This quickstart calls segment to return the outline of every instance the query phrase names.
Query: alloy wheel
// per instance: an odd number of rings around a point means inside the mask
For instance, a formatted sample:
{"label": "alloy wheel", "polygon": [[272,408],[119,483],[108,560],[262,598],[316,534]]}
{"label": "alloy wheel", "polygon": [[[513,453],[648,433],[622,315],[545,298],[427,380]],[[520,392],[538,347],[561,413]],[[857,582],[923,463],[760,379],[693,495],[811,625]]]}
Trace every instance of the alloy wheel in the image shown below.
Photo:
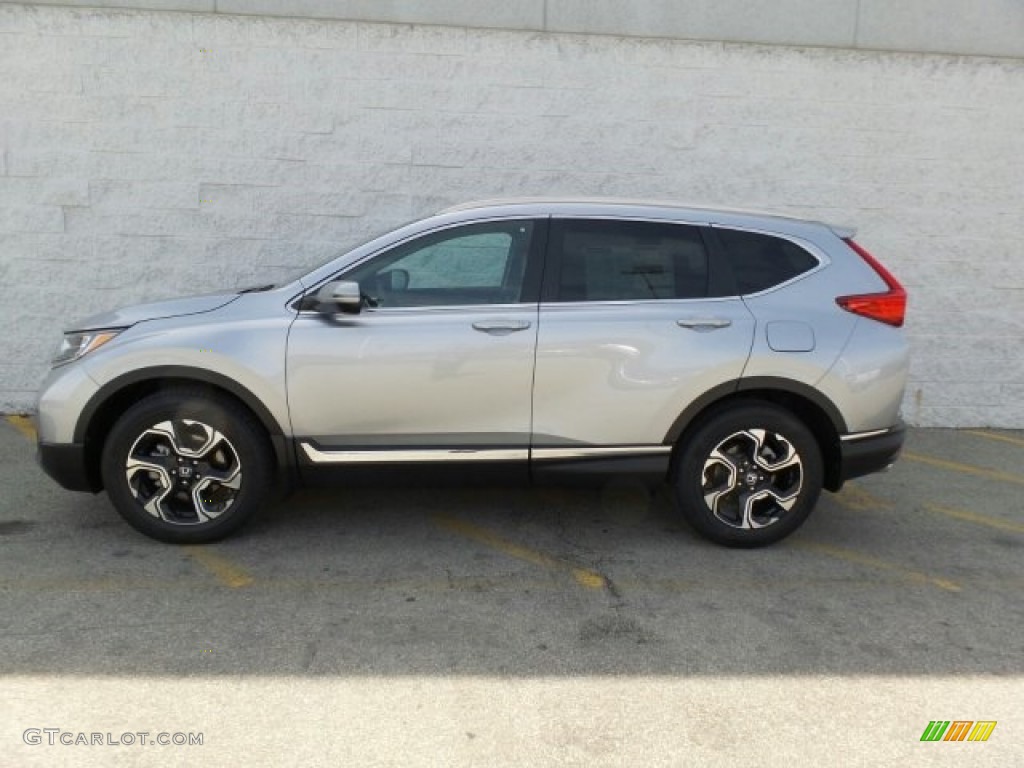
{"label": "alloy wheel", "polygon": [[720,521],[734,528],[745,529],[763,528],[778,522],[798,501],[804,480],[804,470],[801,458],[792,443],[781,434],[764,429],[748,429],[733,433],[717,444],[704,462],[702,475],[701,492],[709,510]]}
{"label": "alloy wheel", "polygon": [[134,442],[128,454],[125,471],[128,486],[135,499],[149,515],[165,522],[180,525],[196,525],[209,522],[224,514],[234,503],[241,489],[242,467],[238,452],[224,434],[199,420],[177,419],[160,422],[143,431]]}

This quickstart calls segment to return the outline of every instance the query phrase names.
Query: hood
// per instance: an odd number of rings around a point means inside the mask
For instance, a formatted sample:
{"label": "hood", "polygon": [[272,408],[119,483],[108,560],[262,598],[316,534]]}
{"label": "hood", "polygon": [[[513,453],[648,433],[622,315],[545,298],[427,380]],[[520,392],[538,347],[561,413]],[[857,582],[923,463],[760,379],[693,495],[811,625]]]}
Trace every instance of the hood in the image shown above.
{"label": "hood", "polygon": [[128,327],[143,321],[209,312],[224,306],[239,297],[239,291],[220,293],[168,300],[131,306],[90,316],[67,326],[67,332],[109,328]]}

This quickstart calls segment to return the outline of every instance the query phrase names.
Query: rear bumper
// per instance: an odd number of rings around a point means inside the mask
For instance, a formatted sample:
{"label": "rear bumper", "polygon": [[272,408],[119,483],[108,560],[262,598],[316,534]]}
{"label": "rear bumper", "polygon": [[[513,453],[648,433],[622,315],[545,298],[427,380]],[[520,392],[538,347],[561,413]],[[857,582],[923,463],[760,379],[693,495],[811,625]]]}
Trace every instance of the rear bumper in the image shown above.
{"label": "rear bumper", "polygon": [[840,446],[841,454],[841,482],[854,478],[885,470],[896,461],[902,449],[906,432],[903,422],[885,431],[846,435],[841,438]]}
{"label": "rear bumper", "polygon": [[101,488],[90,479],[86,460],[85,447],[81,444],[59,444],[39,443],[37,450],[37,461],[46,473],[63,487],[69,490],[77,491],[98,492]]}

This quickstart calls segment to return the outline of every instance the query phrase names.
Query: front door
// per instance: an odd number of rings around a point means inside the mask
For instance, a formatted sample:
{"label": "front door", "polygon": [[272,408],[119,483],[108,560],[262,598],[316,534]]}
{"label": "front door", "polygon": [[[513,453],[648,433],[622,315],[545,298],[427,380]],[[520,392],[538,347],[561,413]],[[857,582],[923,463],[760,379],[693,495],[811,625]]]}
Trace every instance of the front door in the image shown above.
{"label": "front door", "polygon": [[313,312],[301,311],[290,332],[287,360],[289,407],[301,460],[317,463],[522,460],[528,459],[533,369],[537,327],[537,266],[533,251],[535,222],[518,219],[459,225],[425,235],[395,247],[349,269],[337,278],[358,282],[368,304],[360,314],[329,317]]}

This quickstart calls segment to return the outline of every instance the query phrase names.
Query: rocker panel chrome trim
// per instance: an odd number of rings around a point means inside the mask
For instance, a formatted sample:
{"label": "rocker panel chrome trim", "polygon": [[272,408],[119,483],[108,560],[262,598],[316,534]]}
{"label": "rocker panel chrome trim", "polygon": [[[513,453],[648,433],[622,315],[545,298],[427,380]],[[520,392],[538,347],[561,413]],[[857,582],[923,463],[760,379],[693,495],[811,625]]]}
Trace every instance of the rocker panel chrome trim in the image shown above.
{"label": "rocker panel chrome trim", "polygon": [[658,455],[668,453],[672,450],[671,446],[655,445],[635,446],[581,447],[532,448],[531,458],[538,460],[555,460],[623,457],[641,455]]}
{"label": "rocker panel chrome trim", "polygon": [[386,449],[358,450],[322,450],[302,441],[301,446],[307,458],[315,464],[372,463],[474,462],[501,461],[524,461],[530,458],[541,461],[612,458],[646,455],[662,455],[671,452],[671,446],[655,445],[629,446],[581,447],[499,448],[479,448]]}
{"label": "rocker panel chrome trim", "polygon": [[460,449],[456,448],[432,449],[408,449],[390,450],[386,449],[368,450],[320,450],[304,442],[300,444],[307,457],[315,464],[350,463],[411,463],[451,461],[455,462],[492,461],[526,461],[529,457],[529,449]]}

